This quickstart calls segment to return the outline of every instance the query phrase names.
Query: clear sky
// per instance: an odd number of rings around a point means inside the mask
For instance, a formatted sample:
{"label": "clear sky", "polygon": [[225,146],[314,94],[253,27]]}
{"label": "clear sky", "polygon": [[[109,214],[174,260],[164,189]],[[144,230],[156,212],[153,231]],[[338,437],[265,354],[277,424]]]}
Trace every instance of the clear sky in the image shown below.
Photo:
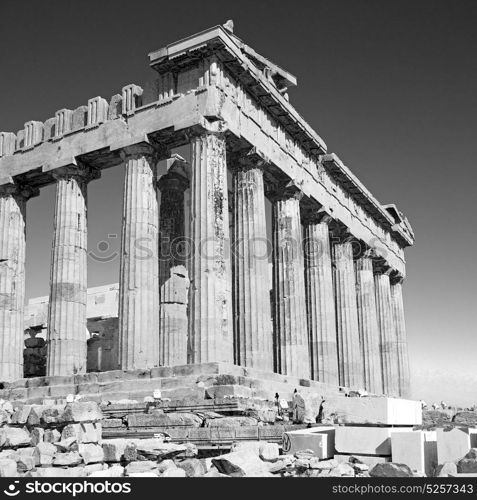
{"label": "clear sky", "polygon": [[[235,33],[252,47],[298,77],[298,87],[290,91],[290,101],[319,134],[382,203],[394,202],[408,216],[416,234],[416,246],[407,250],[408,274],[404,289],[414,396],[430,402],[438,399],[465,405],[477,403],[477,292],[476,170],[475,151],[477,128],[477,2],[470,0],[394,0],[234,1],[82,0],[2,1],[0,20],[0,130],[17,132],[27,120],[45,120],[64,107],[73,109],[98,94],[108,99],[128,83],[140,84],[152,76],[146,55],[152,50],[232,18],[235,23]],[[53,214],[54,189],[48,186],[28,207],[27,297],[47,295]],[[122,186],[122,169],[111,169],[89,187],[89,246],[93,250],[102,239],[117,249],[118,240],[107,236],[120,233]],[[118,262],[113,261],[108,265],[89,264],[89,286],[94,286],[118,281]]]}

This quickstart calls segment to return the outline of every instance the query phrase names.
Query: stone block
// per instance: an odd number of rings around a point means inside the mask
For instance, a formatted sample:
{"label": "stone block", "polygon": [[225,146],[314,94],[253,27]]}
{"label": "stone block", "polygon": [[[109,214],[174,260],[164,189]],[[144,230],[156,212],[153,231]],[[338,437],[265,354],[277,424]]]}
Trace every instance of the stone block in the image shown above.
{"label": "stone block", "polygon": [[217,399],[227,397],[231,397],[250,398],[253,396],[253,392],[251,388],[239,385],[215,385],[210,387],[206,388],[206,394],[207,398],[213,399]]}
{"label": "stone block", "polygon": [[132,474],[143,473],[149,473],[157,470],[158,464],[154,461],[146,460],[141,461],[135,461],[131,462],[126,466],[125,471],[125,476],[131,476]]}
{"label": "stone block", "polygon": [[38,460],[40,465],[45,466],[53,464],[53,459],[57,452],[57,448],[53,444],[44,442],[37,444],[36,448],[38,452]]}
{"label": "stone block", "polygon": [[78,449],[79,453],[81,456],[85,464],[96,463],[104,461],[104,457],[103,448],[96,444],[89,443],[87,444],[79,444]]}
{"label": "stone block", "polygon": [[30,434],[26,428],[20,428],[4,426],[5,427],[0,428],[0,443],[3,443],[3,447],[8,448],[13,448],[31,445],[31,438]]}
{"label": "stone block", "polygon": [[61,417],[61,421],[65,423],[84,422],[93,422],[101,420],[103,416],[98,404],[94,402],[77,402],[66,405],[65,409]]}
{"label": "stone block", "polygon": [[218,418],[206,419],[205,423],[205,427],[218,428],[229,428],[244,427],[257,426],[258,422],[255,418],[243,416],[225,416],[227,417]]}
{"label": "stone block", "polygon": [[63,453],[57,453],[53,461],[53,466],[72,466],[79,465],[82,461],[82,459],[78,452],[74,451]]}
{"label": "stone block", "polygon": [[77,466],[75,467],[64,468],[60,467],[45,467],[39,468],[34,471],[30,472],[30,477],[48,478],[59,477],[71,478],[72,477],[85,477],[84,467]]}
{"label": "stone block", "polygon": [[468,453],[471,448],[477,447],[477,429],[473,428],[456,427],[450,430],[440,428],[436,429],[437,437],[437,455],[438,463],[442,464],[446,462],[454,462],[463,458]]}
{"label": "stone block", "polygon": [[280,452],[279,447],[277,443],[262,443],[259,449],[259,455],[262,460],[268,462],[274,462],[278,460]]}
{"label": "stone block", "polygon": [[419,401],[415,401],[388,397],[357,397],[353,398],[339,397],[327,397],[323,404],[323,423],[353,424],[354,425],[364,424],[385,425],[413,426],[422,424],[422,416],[421,405]]}
{"label": "stone block", "polygon": [[97,443],[101,442],[102,434],[102,428],[101,424],[97,422],[93,423],[89,422],[78,424],[69,424],[64,427],[61,434],[61,439],[64,440],[68,438],[75,437],[78,443]]}
{"label": "stone block", "polygon": [[392,461],[396,463],[402,463],[407,465],[414,471],[420,472],[430,476],[437,465],[437,436],[435,431],[416,431],[414,432],[393,432],[391,435]]}
{"label": "stone block", "polygon": [[376,464],[369,472],[370,477],[413,477],[413,474],[411,470],[407,465],[389,462],[390,463],[386,463]]}
{"label": "stone block", "polygon": [[181,412],[165,413],[160,410],[155,410],[148,414],[132,414],[127,416],[128,428],[139,427],[156,427],[179,426],[186,426],[199,427],[202,425],[203,419],[197,415],[189,412]]}
{"label": "stone block", "polygon": [[243,450],[239,452],[234,452],[219,456],[212,459],[212,463],[217,469],[221,473],[234,477],[266,477],[270,475],[267,465],[259,459],[257,455],[250,451]]}
{"label": "stone block", "polygon": [[42,428],[40,427],[36,427],[32,429],[30,433],[31,437],[31,443],[33,446],[37,446],[36,445],[44,440],[45,432],[46,431]]}
{"label": "stone block", "polygon": [[293,412],[293,423],[316,423],[322,403],[323,398],[318,394],[310,394],[297,392],[293,396],[292,406]]}
{"label": "stone block", "polygon": [[355,454],[351,455],[341,454],[335,454],[333,459],[339,462],[350,462],[350,459],[355,459],[362,463],[367,465],[367,466],[371,467],[379,463],[391,462],[391,456],[379,456],[365,455]]}
{"label": "stone block", "polygon": [[23,425],[27,423],[28,417],[32,408],[32,405],[27,404],[16,408],[15,411],[12,416],[12,423],[15,424],[19,424]]}
{"label": "stone block", "polygon": [[398,431],[405,432],[412,432],[412,428],[408,427],[397,428],[354,426],[338,426],[335,431],[335,449],[338,454],[382,455],[387,456],[391,455],[391,434]]}
{"label": "stone block", "polygon": [[8,459],[0,459],[0,477],[16,477],[18,476],[17,469],[17,465],[15,461],[16,460]]}
{"label": "stone block", "polygon": [[[190,458],[177,463],[177,468],[183,469],[185,473],[186,477],[198,477],[204,475],[207,471],[204,462],[198,459],[194,458]],[[174,470],[174,468],[169,468],[165,470]]]}
{"label": "stone block", "polygon": [[333,457],[335,450],[335,428],[330,426],[326,427],[315,427],[308,429],[303,429],[295,431],[291,431],[285,432],[283,436],[282,447],[284,453],[294,454],[299,451],[309,449],[313,451],[315,456],[321,459],[327,459]]}
{"label": "stone block", "polygon": [[44,441],[47,443],[55,443],[61,440],[61,433],[56,429],[46,429],[44,432]]}
{"label": "stone block", "polygon": [[125,439],[110,439],[108,440],[103,440],[102,445],[103,450],[104,454],[104,461],[109,462],[120,462],[123,458],[129,460],[136,460],[137,456],[137,449],[135,444]]}
{"label": "stone block", "polygon": [[160,477],[170,477],[181,478],[188,477],[186,471],[180,468],[176,468],[178,469],[168,469],[160,475],[162,476]]}

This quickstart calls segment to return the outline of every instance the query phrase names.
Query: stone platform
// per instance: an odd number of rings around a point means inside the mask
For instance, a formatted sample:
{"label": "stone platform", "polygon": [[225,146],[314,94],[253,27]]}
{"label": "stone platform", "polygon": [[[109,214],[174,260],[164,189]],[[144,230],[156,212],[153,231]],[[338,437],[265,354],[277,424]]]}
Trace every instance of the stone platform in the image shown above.
{"label": "stone platform", "polygon": [[292,400],[295,389],[304,394],[312,394],[323,397],[344,395],[343,390],[338,387],[310,380],[222,363],[205,363],[167,367],[159,367],[146,370],[94,372],[65,377],[61,376],[28,378],[6,383],[0,383],[0,398],[12,401],[20,401],[31,404],[38,404],[47,401],[57,402],[66,398],[69,394],[81,396],[82,400],[101,402],[122,400],[126,399],[142,402],[145,397],[152,397],[155,391],[159,391],[162,399],[180,400],[187,399],[194,400],[198,405],[200,401],[230,397],[255,398],[273,401],[278,392],[280,399]]}

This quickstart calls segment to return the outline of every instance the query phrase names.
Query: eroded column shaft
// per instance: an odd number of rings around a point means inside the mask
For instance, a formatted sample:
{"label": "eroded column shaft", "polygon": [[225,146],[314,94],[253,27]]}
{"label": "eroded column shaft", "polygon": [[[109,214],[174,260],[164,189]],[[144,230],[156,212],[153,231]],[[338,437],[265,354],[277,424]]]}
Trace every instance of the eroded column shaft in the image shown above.
{"label": "eroded column shaft", "polygon": [[339,384],[336,326],[335,303],[333,286],[331,257],[328,222],[307,221],[305,225],[305,271],[308,324],[312,373],[312,379],[335,385]]}
{"label": "eroded column shaft", "polygon": [[407,339],[405,323],[402,288],[402,283],[398,282],[391,285],[391,296],[395,328],[397,341],[397,351],[399,382],[399,394],[401,397],[408,398],[410,397],[410,374]]}
{"label": "eroded column shaft", "polygon": [[276,371],[285,375],[291,375],[310,379],[310,364],[308,334],[307,330],[303,248],[299,201],[297,197],[291,196],[277,199],[273,203],[272,219],[273,223],[273,262],[274,266],[273,283],[275,312],[274,310]]}
{"label": "eroded column shaft", "polygon": [[54,173],[57,179],[54,227],[50,282],[50,292],[48,312],[48,341],[47,374],[51,376],[81,373],[86,372],[87,338],[86,315],[87,279],[87,171],[80,172],[75,166],[71,172],[67,169]]}
{"label": "eroded column shaft", "polygon": [[158,205],[155,185],[156,171],[156,161],[153,150],[148,145],[135,145],[123,150],[126,170],[124,186],[122,231],[120,261],[119,306],[119,347],[120,367],[126,370],[159,366],[159,309],[158,244]]}
{"label": "eroded column shaft", "polygon": [[191,287],[190,292],[189,345],[190,361],[194,363],[219,362],[233,362],[233,337],[232,314],[228,197],[225,140],[222,134],[205,133],[192,138],[191,217],[191,233],[193,249],[190,270]]}
{"label": "eroded column shaft", "polygon": [[23,325],[25,289],[25,232],[26,198],[16,186],[9,185],[8,187],[0,187],[0,381],[12,381],[23,377],[23,348],[24,330]]}
{"label": "eroded column shaft", "polygon": [[375,281],[376,299],[378,322],[380,330],[380,345],[383,380],[383,393],[390,396],[399,396],[398,347],[392,307],[391,292],[389,274],[378,272],[375,275]]}
{"label": "eroded column shaft", "polygon": [[347,242],[333,244],[334,266],[334,276],[337,323],[338,349],[338,357],[340,380],[341,385],[357,389],[363,388],[364,378],[362,352],[360,344],[355,275],[352,242]]}
{"label": "eroded column shaft", "polygon": [[233,182],[234,207],[233,218],[233,266],[235,341],[235,364],[273,371],[273,343],[271,317],[271,309],[269,289],[268,253],[263,175],[262,168],[251,160],[247,163],[234,165]]}
{"label": "eroded column shaft", "polygon": [[185,244],[184,219],[184,192],[188,185],[187,179],[174,173],[168,173],[160,179],[158,184],[161,192],[160,220],[159,225],[159,275],[160,297],[159,346],[159,363],[163,366],[182,365],[187,363],[187,346],[188,324],[187,312],[189,281],[188,274],[185,263],[187,249]]}
{"label": "eroded column shaft", "polygon": [[382,383],[382,374],[380,348],[380,334],[377,315],[375,290],[373,270],[373,263],[371,257],[365,255],[356,261],[356,273],[357,295],[358,315],[360,336],[363,356],[364,384],[364,388],[368,391],[375,394],[382,394],[383,390]]}

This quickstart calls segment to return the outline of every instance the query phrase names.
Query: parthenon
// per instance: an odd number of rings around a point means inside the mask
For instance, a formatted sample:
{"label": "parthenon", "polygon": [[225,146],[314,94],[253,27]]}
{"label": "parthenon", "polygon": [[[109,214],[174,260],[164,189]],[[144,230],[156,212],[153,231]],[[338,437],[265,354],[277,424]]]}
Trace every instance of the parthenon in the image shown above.
{"label": "parthenon", "polygon": [[[134,370],[170,366],[222,363],[391,396],[409,397],[409,371],[402,285],[406,275],[404,249],[415,242],[409,221],[394,204],[382,205],[375,198],[293,107],[287,91],[298,83],[295,77],[252,49],[234,34],[231,22],[191,36],[148,54],[154,77],[146,86],[128,85],[108,100],[97,96],[75,109],[61,109],[45,122],[27,121],[22,131],[0,133],[0,381],[11,382],[24,377],[25,298],[25,256],[28,201],[49,184],[57,185],[46,335],[47,377],[80,375],[87,372],[87,188],[106,168],[125,167],[118,295],[117,350],[109,369]],[[190,162],[172,151],[190,144]],[[165,160],[166,172],[158,176],[157,162]],[[265,205],[271,202],[271,228],[267,221]]]}

